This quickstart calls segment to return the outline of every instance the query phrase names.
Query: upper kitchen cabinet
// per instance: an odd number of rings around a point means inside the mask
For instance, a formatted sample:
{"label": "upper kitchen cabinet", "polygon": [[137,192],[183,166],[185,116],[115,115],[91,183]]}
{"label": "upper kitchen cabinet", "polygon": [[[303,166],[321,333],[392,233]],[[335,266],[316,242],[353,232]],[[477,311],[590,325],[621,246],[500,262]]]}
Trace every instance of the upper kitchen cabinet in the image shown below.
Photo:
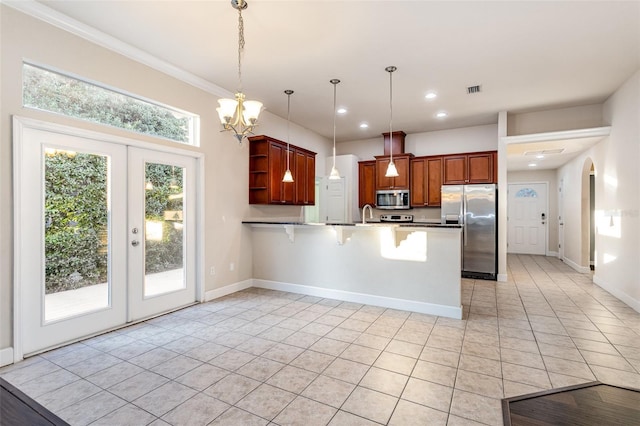
{"label": "upper kitchen cabinet", "polygon": [[393,178],[389,178],[385,176],[390,160],[390,156],[376,156],[376,190],[403,189],[409,189],[410,183],[410,161],[413,156],[412,154],[398,154],[393,157],[399,176]]}
{"label": "upper kitchen cabinet", "polygon": [[460,184],[483,183],[494,183],[495,174],[494,165],[495,151],[483,152],[448,155],[443,157],[443,184]]}
{"label": "upper kitchen cabinet", "polygon": [[[313,205],[315,201],[315,153],[290,144],[288,151],[286,143],[264,135],[249,137],[249,204],[307,205]],[[287,168],[287,154],[289,158],[289,166],[294,178],[294,183],[284,183],[282,179]]]}
{"label": "upper kitchen cabinet", "polygon": [[376,161],[372,160],[370,161],[361,161],[358,163],[359,167],[359,207],[361,208],[368,204],[375,207],[376,199]]}
{"label": "upper kitchen cabinet", "polygon": [[410,163],[411,177],[410,193],[411,197],[411,207],[426,207],[441,206],[442,167],[443,159],[440,155],[432,157],[421,157],[413,158]]}

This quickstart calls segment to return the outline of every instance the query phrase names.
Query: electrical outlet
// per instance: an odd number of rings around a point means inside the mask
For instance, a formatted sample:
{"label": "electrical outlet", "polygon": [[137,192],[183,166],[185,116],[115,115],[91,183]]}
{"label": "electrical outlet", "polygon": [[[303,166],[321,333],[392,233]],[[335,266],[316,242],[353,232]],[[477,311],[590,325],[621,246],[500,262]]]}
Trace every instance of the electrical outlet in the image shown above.
{"label": "electrical outlet", "polygon": [[211,266],[210,271],[210,275],[213,275],[211,276],[215,275],[215,267],[213,266]]}
{"label": "electrical outlet", "polygon": [[229,266],[229,270],[232,271],[234,271],[235,267],[235,265],[232,261]]}

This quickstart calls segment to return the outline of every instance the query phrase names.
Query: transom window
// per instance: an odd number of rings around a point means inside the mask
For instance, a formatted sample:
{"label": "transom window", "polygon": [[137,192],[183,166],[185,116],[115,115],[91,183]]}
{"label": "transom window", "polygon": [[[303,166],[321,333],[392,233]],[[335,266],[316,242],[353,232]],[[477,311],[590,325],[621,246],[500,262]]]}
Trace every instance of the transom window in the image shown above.
{"label": "transom window", "polygon": [[144,134],[163,138],[183,144],[198,146],[197,134],[198,116],[181,110],[150,101],[53,71],[24,62],[23,67],[23,106],[60,114]]}

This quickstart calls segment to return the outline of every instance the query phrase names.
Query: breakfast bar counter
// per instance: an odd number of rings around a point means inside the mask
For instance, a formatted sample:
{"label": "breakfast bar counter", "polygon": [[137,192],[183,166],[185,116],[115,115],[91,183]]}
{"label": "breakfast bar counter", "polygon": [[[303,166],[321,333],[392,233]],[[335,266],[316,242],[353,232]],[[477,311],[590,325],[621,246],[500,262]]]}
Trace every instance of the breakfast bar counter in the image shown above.
{"label": "breakfast bar counter", "polygon": [[461,227],[457,225],[444,225],[429,223],[404,223],[400,224],[374,223],[312,223],[256,219],[242,221],[246,226],[251,228],[254,286],[387,307],[455,318],[462,318],[461,293]]}

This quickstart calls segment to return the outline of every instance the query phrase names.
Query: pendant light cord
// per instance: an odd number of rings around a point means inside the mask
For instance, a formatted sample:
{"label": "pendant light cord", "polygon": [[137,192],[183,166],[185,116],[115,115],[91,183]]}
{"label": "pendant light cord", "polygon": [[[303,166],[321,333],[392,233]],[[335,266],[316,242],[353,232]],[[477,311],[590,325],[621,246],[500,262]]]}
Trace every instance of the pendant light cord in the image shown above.
{"label": "pendant light cord", "polygon": [[392,81],[392,74],[394,70],[395,72],[395,67],[388,67],[387,70],[389,71],[390,81],[390,100],[389,104],[390,108],[390,121],[389,125],[390,129],[389,139],[390,145],[390,164],[393,164],[393,130],[392,132],[393,124],[392,126],[393,120],[393,111],[392,100],[393,96]]}
{"label": "pendant light cord", "polygon": [[287,170],[290,170],[290,98],[293,91],[285,91],[287,94],[288,99],[287,104],[288,104],[287,109]]}
{"label": "pendant light cord", "polygon": [[334,92],[333,113],[334,111],[333,118],[333,168],[335,168],[336,158],[336,91],[337,83],[333,83],[334,88]]}
{"label": "pendant light cord", "polygon": [[244,48],[245,44],[244,31],[244,24],[242,14],[242,9],[246,7],[244,4],[244,0],[238,0],[238,63],[238,75],[239,85],[238,92],[242,94],[243,87],[242,80],[241,63],[242,55]]}

